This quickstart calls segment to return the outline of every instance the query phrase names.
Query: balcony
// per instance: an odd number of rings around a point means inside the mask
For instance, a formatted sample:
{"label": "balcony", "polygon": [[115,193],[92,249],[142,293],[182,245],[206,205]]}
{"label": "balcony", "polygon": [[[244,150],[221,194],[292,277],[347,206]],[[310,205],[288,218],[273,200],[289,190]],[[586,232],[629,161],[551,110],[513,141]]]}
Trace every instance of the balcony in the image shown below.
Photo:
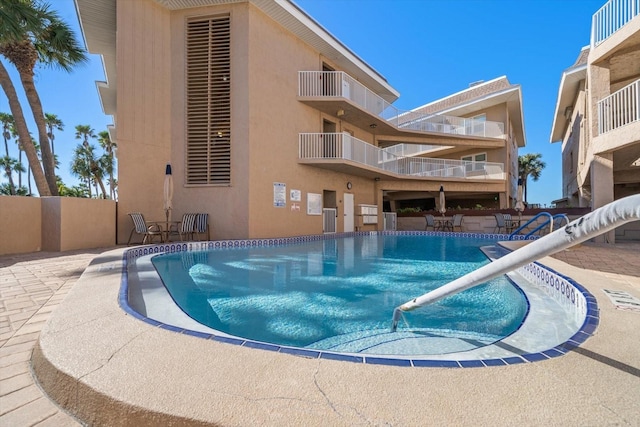
{"label": "balcony", "polygon": [[601,135],[640,120],[640,79],[601,100],[597,103],[598,117],[598,129],[599,135]]}
{"label": "balcony", "polygon": [[640,14],[640,0],[611,0],[593,15],[592,22],[591,46],[594,47],[599,45],[634,18]]}
{"label": "balcony", "polygon": [[399,156],[358,139],[347,133],[300,133],[299,138],[299,158],[302,163],[311,163],[318,164],[318,160],[331,164],[336,164],[345,172],[357,173],[345,167],[351,165],[360,170],[360,175],[367,176],[386,175],[393,178],[435,178],[439,179],[446,178],[476,180],[505,180],[504,166],[502,163],[484,162],[476,162],[436,158],[412,157]]}
{"label": "balcony", "polygon": [[[401,111],[346,73],[338,71],[299,71],[299,98],[304,99],[319,99],[327,101],[346,100],[351,104],[395,129],[404,132],[427,132],[463,136],[498,138],[504,138],[504,123],[442,115],[426,114],[414,111]],[[334,114],[339,108],[333,109]]]}

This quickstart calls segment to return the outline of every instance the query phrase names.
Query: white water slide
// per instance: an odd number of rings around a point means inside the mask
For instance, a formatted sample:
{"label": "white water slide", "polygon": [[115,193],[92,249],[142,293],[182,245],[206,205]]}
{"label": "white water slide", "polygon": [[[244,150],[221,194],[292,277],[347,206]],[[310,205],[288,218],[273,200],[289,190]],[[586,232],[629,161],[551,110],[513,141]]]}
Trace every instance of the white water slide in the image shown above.
{"label": "white water slide", "polygon": [[494,261],[443,286],[405,303],[395,308],[393,315],[392,331],[397,330],[397,325],[402,313],[427,305],[449,296],[481,284],[493,278],[511,271],[536,260],[580,243],[614,229],[619,226],[631,221],[640,220],[640,195],[633,195],[613,202],[591,212],[559,229],[512,252]]}

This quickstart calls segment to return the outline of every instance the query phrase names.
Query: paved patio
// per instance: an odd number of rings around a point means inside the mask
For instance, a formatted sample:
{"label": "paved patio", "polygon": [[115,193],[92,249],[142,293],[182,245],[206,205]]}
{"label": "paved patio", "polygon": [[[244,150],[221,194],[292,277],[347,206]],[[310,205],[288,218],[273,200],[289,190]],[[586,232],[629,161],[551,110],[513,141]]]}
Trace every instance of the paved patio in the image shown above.
{"label": "paved patio", "polygon": [[49,399],[34,382],[30,365],[31,354],[40,332],[49,317],[76,282],[92,259],[106,249],[54,253],[44,252],[0,257],[0,426],[69,426],[80,425],[77,421],[68,415]]}
{"label": "paved patio", "polygon": [[[485,401],[487,406],[478,412],[469,412],[469,405],[460,402],[462,407],[451,407],[444,395],[437,399],[442,410],[430,411],[428,419],[439,425],[448,421],[461,425],[481,425],[491,419],[492,425],[527,424],[524,412],[534,411],[540,418],[528,418],[529,425],[548,423],[551,418],[564,425],[640,425],[640,313],[616,310],[604,294],[603,289],[624,290],[640,298],[640,243],[611,245],[583,244],[546,259],[544,263],[586,286],[596,296],[601,312],[601,324],[595,336],[570,354],[553,360],[503,369],[501,373],[491,368],[464,370],[430,369],[416,370],[378,368],[382,380],[391,381],[393,374],[423,376],[431,381],[424,384],[425,399],[434,398],[432,387],[440,383],[450,385],[443,392],[454,400],[459,393],[467,394],[469,402]],[[32,353],[40,332],[50,315],[61,302],[93,258],[108,249],[59,253],[42,253],[0,257],[0,405],[0,426],[57,426],[78,425],[77,421],[62,410],[46,396],[34,382],[30,364]],[[313,367],[315,386],[325,381],[322,393],[330,409],[328,418],[312,418],[314,426],[336,419],[349,426],[349,420],[374,421],[368,399],[351,396],[350,410],[355,413],[351,418],[340,414],[341,403],[329,400],[332,391],[337,394],[343,383],[335,380],[335,370],[349,365],[346,381],[356,373],[355,365],[327,362]],[[385,413],[375,420],[397,425],[408,425],[398,414]],[[271,401],[275,412],[283,410],[283,405],[292,405],[293,400]],[[310,362],[300,358],[290,358],[291,370]],[[370,384],[360,375],[362,389],[380,390],[381,386]],[[408,408],[399,400],[397,410],[419,412],[420,408]],[[266,352],[248,350],[248,356],[272,355]],[[220,399],[252,399],[248,397],[226,395]],[[512,384],[525,385],[532,390],[522,391]],[[368,375],[372,372],[358,366],[361,375]],[[484,398],[472,395],[472,389],[481,394],[488,393]],[[238,351],[232,346],[223,346],[223,350]],[[243,418],[239,415],[234,419],[236,425]],[[410,395],[406,392],[399,394],[409,400]],[[306,400],[302,399],[297,404],[303,408]],[[495,377],[504,375],[506,379],[498,381]],[[399,390],[389,390],[390,397]]]}

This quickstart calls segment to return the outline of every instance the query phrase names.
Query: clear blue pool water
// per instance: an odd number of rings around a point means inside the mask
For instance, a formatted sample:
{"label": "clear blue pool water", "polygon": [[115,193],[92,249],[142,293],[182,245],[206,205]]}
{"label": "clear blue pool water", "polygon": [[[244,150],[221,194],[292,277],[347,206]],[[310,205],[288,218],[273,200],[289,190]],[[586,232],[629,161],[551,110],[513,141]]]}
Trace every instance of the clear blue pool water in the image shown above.
{"label": "clear blue pool water", "polygon": [[[489,344],[511,334],[520,326],[527,312],[527,303],[522,293],[505,276],[442,300],[428,307],[407,313],[396,334],[389,333],[393,309],[404,302],[445,284],[489,262],[480,250],[481,246],[494,244],[495,240],[462,238],[450,236],[408,235],[381,236],[377,235],[332,239],[282,246],[237,248],[195,252],[169,253],[153,257],[152,261],[167,289],[179,307],[192,318],[207,326],[233,336],[281,345],[348,352],[359,352],[386,342],[411,336],[456,338],[476,346]],[[410,353],[425,353],[424,349],[416,348]],[[425,352],[447,352],[432,349]],[[385,352],[379,345],[377,352]]]}

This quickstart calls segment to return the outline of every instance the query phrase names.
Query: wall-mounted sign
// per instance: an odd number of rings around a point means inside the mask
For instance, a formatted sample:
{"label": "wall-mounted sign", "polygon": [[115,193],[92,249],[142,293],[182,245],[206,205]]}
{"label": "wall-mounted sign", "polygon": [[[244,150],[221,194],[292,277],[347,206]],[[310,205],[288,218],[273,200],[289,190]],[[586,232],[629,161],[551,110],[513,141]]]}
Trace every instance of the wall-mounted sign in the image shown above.
{"label": "wall-mounted sign", "polygon": [[314,193],[307,193],[307,215],[322,215],[322,195]]}
{"label": "wall-mounted sign", "polygon": [[300,202],[301,200],[301,192],[302,191],[293,189],[291,190],[290,191],[290,200],[294,202]]}
{"label": "wall-mounted sign", "polygon": [[280,183],[274,182],[273,187],[274,207],[286,207],[286,183]]}

